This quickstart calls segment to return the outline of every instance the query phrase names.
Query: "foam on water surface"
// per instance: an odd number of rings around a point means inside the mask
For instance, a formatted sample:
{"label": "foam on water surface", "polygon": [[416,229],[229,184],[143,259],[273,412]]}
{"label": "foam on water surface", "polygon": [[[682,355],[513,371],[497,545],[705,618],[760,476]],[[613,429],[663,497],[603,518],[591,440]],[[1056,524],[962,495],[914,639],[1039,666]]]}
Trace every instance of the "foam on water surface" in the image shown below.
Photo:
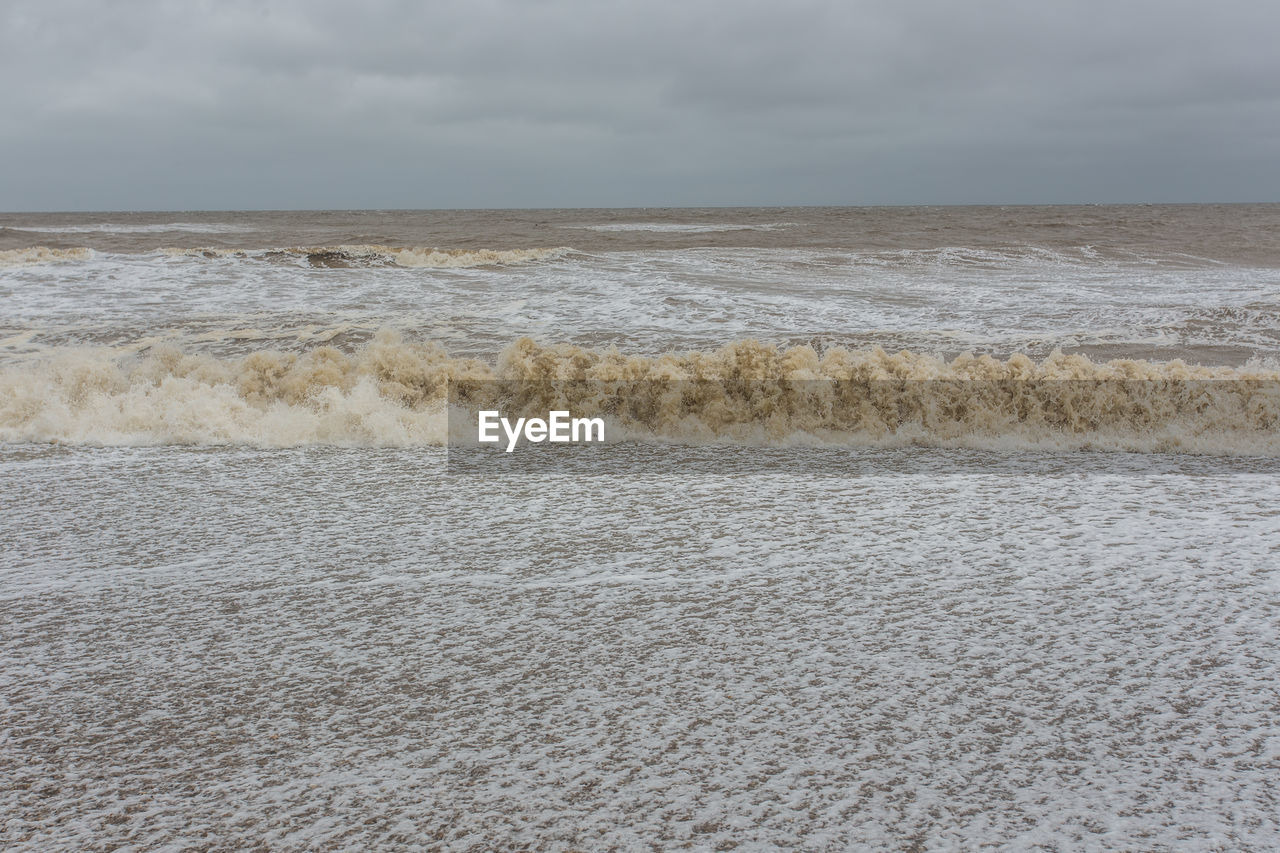
{"label": "foam on water surface", "polygon": [[142,845],[264,842],[279,846],[619,847],[644,846],[969,847],[986,844],[1173,849],[1264,848],[1280,834],[1274,776],[1280,761],[1276,553],[1280,499],[1274,476],[1084,475],[1068,467],[1053,476],[899,474],[810,480],[784,474],[678,477],[661,470],[614,479],[509,478],[501,482],[441,477],[441,459],[419,451],[100,449],[21,448],[0,458],[0,534],[19,545],[4,563],[0,655],[7,705],[3,838],[14,849],[119,841]]}
{"label": "foam on water surface", "polygon": [[[1272,849],[1280,845],[1280,572],[1280,480],[1272,452],[1280,361],[1280,206],[1028,208],[0,214],[0,815],[4,849],[124,848],[729,849]],[[446,453],[448,389],[522,404],[610,402],[586,382],[627,391],[629,436],[610,470],[458,471]],[[666,454],[665,441],[688,441],[704,465]]]}
{"label": "foam on water surface", "polygon": [[777,344],[819,340],[843,347],[874,345],[955,355],[970,347],[1006,357],[1020,351],[1040,358],[1059,346],[1110,358],[1118,355],[1237,364],[1252,356],[1280,352],[1280,306],[1275,297],[1280,280],[1277,269],[1191,262],[1171,254],[1135,257],[1113,248],[1087,255],[1076,249],[1023,246],[875,250],[746,247],[589,251],[532,245],[516,248],[433,248],[338,243],[299,248],[189,247],[124,254],[79,247],[4,250],[0,286],[6,301],[5,319],[51,344],[93,343],[168,330],[180,345],[184,330],[227,320],[243,324],[268,315],[287,337],[298,325],[385,324],[445,344],[452,352],[493,355],[521,334],[584,345],[610,345],[649,352],[702,348],[752,336]]}

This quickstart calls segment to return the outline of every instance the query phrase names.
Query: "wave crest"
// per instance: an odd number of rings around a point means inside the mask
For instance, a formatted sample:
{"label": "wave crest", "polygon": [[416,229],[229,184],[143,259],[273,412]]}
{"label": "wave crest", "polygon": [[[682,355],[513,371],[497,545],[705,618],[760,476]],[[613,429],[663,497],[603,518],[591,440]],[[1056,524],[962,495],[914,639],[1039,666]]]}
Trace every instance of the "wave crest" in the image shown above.
{"label": "wave crest", "polygon": [[163,248],[159,252],[174,257],[205,258],[235,258],[270,261],[303,262],[317,267],[395,266],[411,268],[463,268],[510,265],[557,259],[574,250],[568,247],[513,249],[445,249],[429,247],[398,247],[364,244],[257,249],[197,248]]}
{"label": "wave crest", "polygon": [[323,346],[301,353],[258,351],[241,358],[221,359],[160,346],[140,357],[68,348],[39,363],[0,369],[0,440],[98,444],[441,445],[448,440],[448,406],[497,408],[516,417],[566,408],[576,416],[605,416],[612,435],[636,440],[781,444],[894,445],[1036,449],[1072,448],[1280,456],[1280,372],[1264,368],[1210,368],[1136,360],[1096,363],[1083,356],[1056,353],[1038,363],[1020,354],[1006,360],[965,355],[949,361],[918,353],[834,349],[820,355],[811,347],[782,348],[741,340],[720,349],[649,357],[564,344],[544,346],[524,337],[510,345],[494,363],[452,357],[436,344],[409,342],[386,330],[354,354]]}
{"label": "wave crest", "polygon": [[88,260],[95,256],[94,250],[83,247],[64,249],[37,246],[23,249],[0,250],[0,267],[10,267],[42,264],[74,262]]}

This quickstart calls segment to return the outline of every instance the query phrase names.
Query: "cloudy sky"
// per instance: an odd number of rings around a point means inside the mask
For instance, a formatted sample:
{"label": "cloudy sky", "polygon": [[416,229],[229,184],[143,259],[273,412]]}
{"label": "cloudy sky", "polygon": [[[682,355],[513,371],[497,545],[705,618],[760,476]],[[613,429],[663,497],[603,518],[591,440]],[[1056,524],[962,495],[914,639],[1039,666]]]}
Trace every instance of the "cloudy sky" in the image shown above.
{"label": "cloudy sky", "polygon": [[1270,0],[842,0],[643,0],[471,0],[465,3],[385,0],[174,0],[4,0],[0,16],[0,210],[266,208],[387,208],[1192,201],[1280,201],[1280,4]]}

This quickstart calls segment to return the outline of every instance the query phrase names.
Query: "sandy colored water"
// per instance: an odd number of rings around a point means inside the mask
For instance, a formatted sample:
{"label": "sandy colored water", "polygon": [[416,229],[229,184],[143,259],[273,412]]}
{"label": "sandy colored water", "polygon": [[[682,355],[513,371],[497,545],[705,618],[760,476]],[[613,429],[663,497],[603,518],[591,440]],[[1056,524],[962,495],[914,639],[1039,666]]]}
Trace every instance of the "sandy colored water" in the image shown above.
{"label": "sandy colored water", "polygon": [[[0,845],[7,849],[975,849],[1270,850],[1280,845],[1280,482],[1266,448],[1276,435],[1272,374],[1280,367],[1280,206],[83,214],[0,215]],[[446,388],[475,375],[487,381],[637,381],[654,394],[628,417],[660,438],[762,432],[764,446],[694,441],[698,465],[644,441],[609,448],[611,467],[460,468],[443,448]],[[805,383],[861,391],[867,407],[830,406]],[[670,395],[672,384],[709,380],[725,395]],[[987,389],[957,400],[954,380]]]}

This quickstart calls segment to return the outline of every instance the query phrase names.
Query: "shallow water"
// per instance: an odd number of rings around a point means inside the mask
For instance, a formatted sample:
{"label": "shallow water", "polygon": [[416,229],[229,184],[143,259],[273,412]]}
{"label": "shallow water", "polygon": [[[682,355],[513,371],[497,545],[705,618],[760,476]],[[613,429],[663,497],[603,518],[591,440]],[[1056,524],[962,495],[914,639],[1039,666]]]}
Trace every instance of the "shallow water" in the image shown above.
{"label": "shallow water", "polygon": [[1273,475],[1094,474],[894,473],[803,480],[784,474],[499,479],[446,476],[438,451],[49,448],[12,448],[0,465],[0,534],[12,544],[3,582],[6,838],[34,847],[93,843],[342,846],[446,842],[456,846],[804,845],[970,846],[991,843],[1191,849],[1265,847],[1280,829],[1273,777],[1280,761],[1280,701],[1275,681],[1280,613],[1280,486]]}

